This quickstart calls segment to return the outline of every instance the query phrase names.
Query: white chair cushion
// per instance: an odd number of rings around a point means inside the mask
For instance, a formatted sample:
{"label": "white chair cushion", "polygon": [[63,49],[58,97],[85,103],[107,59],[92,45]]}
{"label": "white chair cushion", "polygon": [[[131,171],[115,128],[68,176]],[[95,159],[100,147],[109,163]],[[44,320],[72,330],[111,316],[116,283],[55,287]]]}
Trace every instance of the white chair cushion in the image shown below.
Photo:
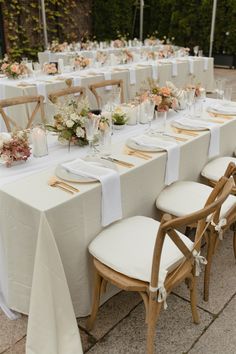
{"label": "white chair cushion", "polygon": [[[160,223],[154,219],[142,216],[135,216],[117,222],[106,228],[93,240],[89,246],[89,251],[97,260],[118,272],[130,277],[144,281],[150,282],[151,277],[151,273],[153,253],[156,238]],[[184,259],[184,255],[182,253],[168,236],[166,236],[162,252],[159,276],[160,278],[165,277],[166,273],[172,270]],[[186,236],[178,232],[181,238],[188,248],[192,250],[194,244]]]}
{"label": "white chair cushion", "polygon": [[[195,212],[203,208],[209,195],[211,194],[212,188],[206,185],[197,182],[187,181],[180,181],[174,183],[163,190],[157,198],[156,203],[157,208],[164,212],[177,216],[184,216],[191,213]],[[220,218],[224,217],[226,213],[231,207],[236,205],[236,197],[231,195],[230,195],[223,204],[221,209]]]}
{"label": "white chair cushion", "polygon": [[214,181],[218,181],[224,174],[227,167],[230,162],[234,162],[236,165],[236,158],[232,157],[219,157],[221,158],[217,158],[209,162],[203,169],[201,173],[202,176],[206,178]]}

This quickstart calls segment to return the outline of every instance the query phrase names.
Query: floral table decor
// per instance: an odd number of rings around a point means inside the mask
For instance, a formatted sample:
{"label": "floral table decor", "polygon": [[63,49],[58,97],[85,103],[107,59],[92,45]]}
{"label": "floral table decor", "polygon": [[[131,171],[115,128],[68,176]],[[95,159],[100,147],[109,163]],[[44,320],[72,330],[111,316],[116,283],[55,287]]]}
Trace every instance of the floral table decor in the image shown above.
{"label": "floral table decor", "polygon": [[112,115],[112,121],[115,128],[116,129],[122,129],[128,121],[126,113],[123,112],[121,108],[117,107],[114,111]]}
{"label": "floral table decor", "polygon": [[57,64],[52,62],[53,63],[45,63],[43,66],[43,72],[49,75],[54,75],[58,73],[58,69]]}
{"label": "floral table decor", "polygon": [[82,69],[80,68],[84,69],[90,65],[90,59],[85,57],[81,55],[80,55],[75,58],[74,63],[75,69]]}
{"label": "floral table decor", "polygon": [[28,76],[29,72],[29,70],[25,64],[24,63],[12,62],[8,61],[8,58],[5,58],[2,63],[1,66],[1,72],[7,76],[8,78],[15,79],[21,78],[25,76]]}
{"label": "floral table decor", "polygon": [[9,167],[16,162],[21,161],[26,161],[30,155],[31,154],[29,144],[27,131],[17,131],[17,132],[9,133],[0,133],[0,156],[1,162],[5,164],[8,168]]}
{"label": "floral table decor", "polygon": [[60,43],[56,40],[53,40],[50,46],[51,53],[52,52],[63,52],[67,50],[68,50],[68,43],[66,42]]}
{"label": "floral table decor", "polygon": [[90,111],[87,99],[76,101],[74,99],[70,99],[63,103],[59,103],[55,104],[57,112],[54,116],[54,124],[52,125],[47,124],[46,129],[53,132],[58,133],[58,140],[62,143],[75,144],[73,145],[83,146],[89,144],[86,137],[85,126],[85,122],[89,117],[93,115]]}

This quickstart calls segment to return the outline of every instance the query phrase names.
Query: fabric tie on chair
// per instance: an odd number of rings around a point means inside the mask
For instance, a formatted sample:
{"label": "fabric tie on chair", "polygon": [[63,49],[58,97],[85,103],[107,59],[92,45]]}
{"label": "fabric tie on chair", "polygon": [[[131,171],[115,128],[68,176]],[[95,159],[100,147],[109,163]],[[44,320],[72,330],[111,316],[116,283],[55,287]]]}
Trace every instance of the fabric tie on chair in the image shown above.
{"label": "fabric tie on chair", "polygon": [[204,57],[204,71],[207,71],[208,69],[208,62],[209,64],[208,58]]}
{"label": "fabric tie on chair", "polygon": [[176,60],[173,60],[172,63],[172,76],[174,77],[178,76],[178,69]]}
{"label": "fabric tie on chair", "polygon": [[102,226],[106,226],[113,222],[122,218],[121,192],[120,185],[120,177],[117,171],[101,166],[98,162],[86,161],[80,159],[76,159],[76,160],[62,164],[65,169],[75,174],[82,175],[82,176],[95,178],[95,179],[100,181],[102,186]]}
{"label": "fabric tie on chair", "polygon": [[194,60],[189,58],[189,72],[192,76],[194,73]]}
{"label": "fabric tie on chair", "polygon": [[219,238],[221,240],[223,240],[223,230],[222,228],[227,225],[227,220],[226,218],[222,218],[219,222],[220,223],[216,224],[212,221],[211,220],[211,225],[214,226],[216,232],[218,232]]}
{"label": "fabric tie on chair", "polygon": [[195,275],[198,276],[200,275],[201,271],[201,264],[206,265],[207,263],[207,262],[206,258],[200,255],[200,252],[198,252],[194,249],[192,253],[194,258],[195,264]]}
{"label": "fabric tie on chair", "polygon": [[164,308],[166,310],[168,306],[167,305],[167,292],[164,285],[165,280],[168,272],[167,271],[163,271],[162,274],[159,274],[158,285],[157,287],[151,287],[153,286],[149,285],[149,291],[154,293],[158,291],[157,301],[159,302],[163,302]]}

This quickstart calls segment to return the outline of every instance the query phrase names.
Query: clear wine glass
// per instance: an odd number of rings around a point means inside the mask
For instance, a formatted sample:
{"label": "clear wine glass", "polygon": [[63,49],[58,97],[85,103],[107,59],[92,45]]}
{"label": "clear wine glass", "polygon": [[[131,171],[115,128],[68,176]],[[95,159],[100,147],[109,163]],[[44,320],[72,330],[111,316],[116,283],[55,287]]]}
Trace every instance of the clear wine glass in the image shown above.
{"label": "clear wine glass", "polygon": [[194,55],[197,56],[198,55],[199,47],[200,46],[194,46],[193,51],[194,51]]}
{"label": "clear wine glass", "polygon": [[95,155],[95,151],[93,143],[94,141],[95,135],[97,134],[99,125],[100,117],[100,116],[92,114],[89,118],[87,118],[84,124],[87,139],[89,143],[89,152],[88,156],[93,156]]}
{"label": "clear wine glass", "polygon": [[192,116],[191,112],[191,108],[194,102],[195,94],[195,89],[188,89],[186,92],[186,101],[187,109],[186,116],[189,118],[193,117]]}
{"label": "clear wine glass", "polygon": [[215,85],[216,83],[216,87],[215,91],[217,95],[217,99],[223,99],[225,85],[225,81],[221,79],[217,80],[216,79]]}
{"label": "clear wine glass", "polygon": [[152,130],[152,122],[154,118],[154,113],[155,105],[151,99],[147,99],[145,102],[144,109],[144,113],[146,117],[148,124],[147,132],[150,133]]}

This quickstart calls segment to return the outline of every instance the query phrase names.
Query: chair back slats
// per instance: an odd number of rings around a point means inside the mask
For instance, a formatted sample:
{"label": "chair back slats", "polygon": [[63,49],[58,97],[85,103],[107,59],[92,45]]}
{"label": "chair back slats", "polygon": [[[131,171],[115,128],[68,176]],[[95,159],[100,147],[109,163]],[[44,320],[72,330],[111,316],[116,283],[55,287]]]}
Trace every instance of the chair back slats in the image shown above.
{"label": "chair back slats", "polygon": [[151,287],[156,288],[158,283],[161,255],[164,241],[167,234],[183,254],[185,258],[181,264],[176,269],[171,277],[172,280],[176,275],[182,268],[186,262],[192,261],[193,258],[192,253],[180,238],[175,229],[181,227],[191,224],[197,223],[195,238],[193,249],[200,250],[201,240],[205,232],[208,225],[207,222],[209,216],[211,221],[218,222],[219,218],[220,208],[231,192],[234,183],[232,178],[222,177],[217,183],[207,200],[204,208],[191,214],[182,217],[174,218],[167,214],[163,216],[157,235],[153,255],[152,266],[151,281],[150,283]]}
{"label": "chair back slats", "polygon": [[80,86],[72,86],[74,87],[69,87],[64,89],[52,92],[48,95],[49,100],[53,103],[57,103],[59,97],[63,97],[65,96],[78,94],[79,96],[79,98],[81,98],[85,96],[86,90],[84,87]]}
{"label": "chair back slats", "polygon": [[98,108],[101,108],[101,104],[102,100],[100,96],[98,94],[97,89],[112,86],[116,86],[120,88],[120,103],[124,103],[124,86],[122,78],[121,80],[104,80],[100,82],[93,84],[92,84],[88,87],[95,97],[97,104]]}
{"label": "chair back slats", "polygon": [[[6,126],[8,132],[11,132],[13,130],[26,129],[30,128],[33,122],[38,111],[40,111],[40,114],[42,123],[45,123],[45,121],[44,102],[43,104],[44,97],[42,96],[23,96],[21,97],[10,98],[6,99],[0,100],[0,113],[3,119]],[[20,124],[14,119],[10,117],[6,113],[4,109],[10,107],[23,104],[29,104],[31,103],[36,103],[36,105],[31,114],[28,114],[28,121],[25,127],[20,127]]]}

